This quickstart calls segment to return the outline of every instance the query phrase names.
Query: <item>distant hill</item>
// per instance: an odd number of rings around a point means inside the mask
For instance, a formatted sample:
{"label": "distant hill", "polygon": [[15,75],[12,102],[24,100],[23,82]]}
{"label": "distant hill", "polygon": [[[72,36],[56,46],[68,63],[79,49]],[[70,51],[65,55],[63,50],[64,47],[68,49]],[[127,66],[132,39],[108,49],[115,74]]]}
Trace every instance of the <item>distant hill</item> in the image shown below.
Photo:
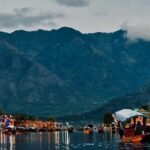
{"label": "distant hill", "polygon": [[[60,116],[74,114],[79,114],[90,111],[99,107],[103,106],[116,97],[119,97],[136,91],[142,87],[146,82],[150,80],[150,42],[148,42],[141,40],[134,42],[129,41],[125,36],[126,32],[121,30],[111,33],[100,33],[84,34],[71,28],[64,27],[57,30],[46,31],[42,30],[28,32],[20,30],[9,34],[9,33],[0,32],[0,77],[0,107],[6,112],[22,112],[35,115],[43,116],[47,115],[54,116]],[[134,106],[133,102],[130,106]]]}
{"label": "distant hill", "polygon": [[75,115],[65,116],[59,117],[56,119],[63,121],[97,121],[102,121],[105,113],[108,112],[114,113],[114,112],[119,110],[122,109],[134,109],[142,107],[147,110],[150,110],[150,83],[147,84],[147,85],[137,92],[135,93],[128,94],[128,95],[116,98],[113,99],[102,106],[92,111],[90,111],[86,113]]}

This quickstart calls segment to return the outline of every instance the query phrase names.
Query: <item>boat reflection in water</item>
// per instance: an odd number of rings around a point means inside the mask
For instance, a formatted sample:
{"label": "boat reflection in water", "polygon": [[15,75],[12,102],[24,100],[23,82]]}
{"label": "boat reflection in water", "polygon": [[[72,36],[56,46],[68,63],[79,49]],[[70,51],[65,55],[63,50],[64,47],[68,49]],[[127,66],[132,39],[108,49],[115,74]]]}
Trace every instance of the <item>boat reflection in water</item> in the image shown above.
{"label": "boat reflection in water", "polygon": [[[68,131],[61,132],[57,131],[55,132],[54,133],[54,138],[55,148],[56,150],[60,150],[61,148],[61,146],[65,147],[69,147],[67,149],[69,150],[70,141],[70,137]],[[53,133],[49,133],[52,135],[53,137]]]}
{"label": "boat reflection in water", "polygon": [[15,148],[16,140],[16,136],[14,135],[8,135],[10,136],[0,133],[0,143],[1,147],[0,145],[0,150],[14,150]]}
{"label": "boat reflection in water", "polygon": [[74,132],[70,134],[67,130],[62,132],[58,131],[56,132],[41,132],[33,133],[18,135],[10,135],[0,134],[0,150],[33,150],[31,149],[40,150],[70,150],[74,149],[91,150],[89,149],[100,150],[106,149],[117,150],[128,149],[132,150],[136,149],[141,150],[148,150],[150,149],[150,145],[148,144],[142,144],[124,143],[120,143],[119,140],[119,136],[117,133],[113,134],[109,132],[105,132],[102,134],[97,133],[99,132],[93,132],[93,134],[87,135],[82,132]]}

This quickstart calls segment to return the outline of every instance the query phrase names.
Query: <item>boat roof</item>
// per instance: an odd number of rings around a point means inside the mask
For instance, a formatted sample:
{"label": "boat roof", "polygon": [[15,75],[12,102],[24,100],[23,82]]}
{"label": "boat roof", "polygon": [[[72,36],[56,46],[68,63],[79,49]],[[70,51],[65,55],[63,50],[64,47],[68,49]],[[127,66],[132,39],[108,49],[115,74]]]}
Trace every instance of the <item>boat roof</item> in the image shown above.
{"label": "boat roof", "polygon": [[123,122],[131,118],[139,116],[146,117],[144,114],[130,109],[124,109],[120,110],[116,112],[115,113],[116,118],[120,121]]}

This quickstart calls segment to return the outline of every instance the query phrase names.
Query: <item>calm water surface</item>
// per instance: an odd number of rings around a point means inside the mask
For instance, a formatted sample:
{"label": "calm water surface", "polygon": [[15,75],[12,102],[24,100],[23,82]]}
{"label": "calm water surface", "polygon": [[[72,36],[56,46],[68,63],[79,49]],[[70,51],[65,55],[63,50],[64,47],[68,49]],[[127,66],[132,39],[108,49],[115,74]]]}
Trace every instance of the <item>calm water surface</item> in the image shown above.
{"label": "calm water surface", "polygon": [[119,138],[117,134],[104,133],[104,134],[95,133],[92,135],[86,135],[81,132],[67,133],[69,132],[53,132],[45,133],[47,132],[43,133],[32,133],[21,135],[15,135],[7,136],[9,135],[0,134],[0,150],[79,150],[129,150],[150,150],[150,145],[148,144],[131,144],[133,143],[124,144],[119,142]]}

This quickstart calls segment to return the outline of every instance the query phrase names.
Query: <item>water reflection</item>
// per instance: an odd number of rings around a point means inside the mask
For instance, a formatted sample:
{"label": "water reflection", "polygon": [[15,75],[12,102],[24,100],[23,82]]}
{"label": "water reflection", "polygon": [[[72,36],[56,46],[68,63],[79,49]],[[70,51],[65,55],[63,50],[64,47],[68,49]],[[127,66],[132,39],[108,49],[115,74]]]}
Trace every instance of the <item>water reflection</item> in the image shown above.
{"label": "water reflection", "polygon": [[131,143],[120,143],[119,142],[118,147],[120,150],[125,150],[130,148],[132,150],[150,150],[150,146],[145,144],[146,145],[139,143],[135,144]]}
{"label": "water reflection", "polygon": [[[69,149],[70,141],[70,137],[68,132],[67,131],[61,132],[57,131],[59,132],[54,132],[54,137],[55,149],[58,150],[60,149],[60,145],[61,146],[67,147],[65,148],[69,150],[70,148]],[[52,135],[53,137],[53,133],[49,133]]]}
{"label": "water reflection", "polygon": [[65,145],[69,145],[70,143],[70,137],[68,132],[66,132],[68,131],[64,132],[64,134],[65,132],[64,137],[61,137],[65,139],[64,142]]}
{"label": "water reflection", "polygon": [[16,139],[15,135],[7,135],[0,133],[0,150],[11,150],[15,149]]}
{"label": "water reflection", "polygon": [[59,144],[60,144],[59,141],[60,143],[59,138],[59,132],[57,131],[55,132],[54,133],[55,145],[55,149],[58,150],[60,149]]}
{"label": "water reflection", "polygon": [[66,132],[47,132],[39,133],[41,132],[36,133],[32,133],[20,135],[6,135],[1,133],[0,136],[0,150],[25,150],[30,149],[43,150],[70,150],[74,149],[91,150],[89,149],[97,150],[101,149],[122,150],[130,149],[131,150],[148,150],[150,149],[150,145],[148,144],[142,144],[124,143],[120,143],[119,140],[118,134],[114,134],[107,132],[103,134],[93,133],[93,135],[86,135],[82,132],[78,132],[70,133]]}

